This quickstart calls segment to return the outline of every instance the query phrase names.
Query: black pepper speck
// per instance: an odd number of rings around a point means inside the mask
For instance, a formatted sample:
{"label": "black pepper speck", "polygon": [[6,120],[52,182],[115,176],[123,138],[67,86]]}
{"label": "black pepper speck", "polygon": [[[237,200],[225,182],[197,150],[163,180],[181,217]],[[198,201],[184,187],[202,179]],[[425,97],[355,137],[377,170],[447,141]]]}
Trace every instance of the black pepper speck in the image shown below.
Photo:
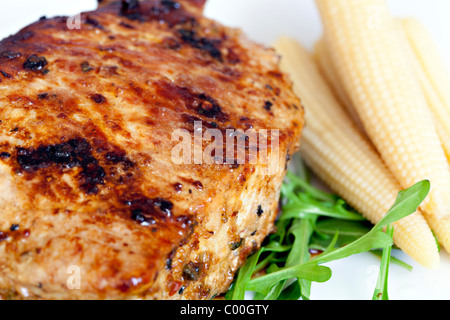
{"label": "black pepper speck", "polygon": [[265,110],[270,111],[271,111],[271,109],[273,105],[274,104],[269,101],[266,101],[264,107]]}
{"label": "black pepper speck", "polygon": [[23,68],[28,70],[35,71],[39,71],[43,69],[48,63],[45,57],[40,57],[36,55],[33,54],[27,58],[23,65]]}
{"label": "black pepper speck", "polygon": [[257,209],[257,215],[260,217],[264,212],[261,205],[259,205]]}

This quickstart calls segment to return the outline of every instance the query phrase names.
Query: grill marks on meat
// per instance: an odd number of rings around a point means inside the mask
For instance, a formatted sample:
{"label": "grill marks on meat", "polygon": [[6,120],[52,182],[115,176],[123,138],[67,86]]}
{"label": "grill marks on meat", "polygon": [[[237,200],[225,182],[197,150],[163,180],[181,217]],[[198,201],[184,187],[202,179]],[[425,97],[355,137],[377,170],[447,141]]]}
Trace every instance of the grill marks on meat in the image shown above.
{"label": "grill marks on meat", "polygon": [[[237,269],[272,229],[277,212],[279,192],[285,169],[286,153],[292,154],[298,147],[303,121],[300,101],[293,93],[289,79],[278,70],[278,58],[273,51],[247,40],[239,30],[227,28],[202,16],[203,0],[102,0],[98,9],[81,15],[81,29],[67,29],[67,17],[42,19],[0,42],[0,184],[2,190],[0,197],[0,296],[20,298],[75,299],[100,299],[105,298],[208,299],[227,290]],[[216,129],[226,135],[227,130],[280,129],[280,171],[272,176],[261,175],[259,165],[242,164],[176,165],[172,160],[171,150],[179,143],[170,139],[174,130],[185,129],[194,137],[194,122],[201,122],[202,130]],[[82,287],[79,291],[67,288],[67,268],[73,264],[82,270]]]}
{"label": "grill marks on meat", "polygon": [[220,44],[220,41],[209,40],[208,38],[201,38],[196,35],[195,31],[191,30],[181,29],[178,31],[181,38],[183,42],[188,44],[193,47],[201,50],[209,54],[213,58],[222,61],[222,55],[220,51],[217,47],[218,44]]}
{"label": "grill marks on meat", "polygon": [[223,111],[217,100],[203,93],[192,93],[189,88],[177,86],[167,82],[161,82],[156,84],[157,91],[156,92],[158,96],[168,100],[177,102],[181,105],[184,105],[188,109],[192,110],[200,117],[216,120],[220,122],[226,122],[230,119]]}
{"label": "grill marks on meat", "polygon": [[97,185],[104,184],[105,171],[98,163],[98,161],[92,156],[91,147],[84,138],[70,140],[69,142],[55,145],[41,146],[37,149],[32,148],[18,148],[17,153],[17,160],[21,168],[28,172],[33,172],[42,168],[47,168],[54,164],[60,168],[66,168],[81,167],[82,169],[79,175],[80,185],[81,189],[88,194],[98,193],[98,189]]}
{"label": "grill marks on meat", "polygon": [[[145,197],[136,185],[139,180],[138,172],[133,172],[136,167],[135,163],[128,159],[125,152],[113,146],[117,150],[111,151],[102,150],[103,157],[102,161],[97,160],[93,153],[93,148],[85,138],[76,138],[64,143],[52,145],[40,146],[36,149],[32,147],[28,148],[17,148],[16,159],[20,168],[31,177],[36,176],[39,170],[50,169],[51,172],[68,170],[79,167],[81,171],[76,175],[81,190],[88,195],[98,194],[100,185],[110,184],[112,188],[123,183],[124,177],[136,179],[134,184],[126,183],[129,189],[122,193],[118,191],[113,193],[118,199],[109,199],[123,204],[125,211],[129,211],[131,219],[145,226],[154,225],[159,221],[165,222],[173,217],[172,211],[173,203],[168,200],[159,197],[152,199]],[[179,216],[176,220],[190,226],[191,222],[187,217]],[[116,171],[120,166],[122,173],[117,177]]]}

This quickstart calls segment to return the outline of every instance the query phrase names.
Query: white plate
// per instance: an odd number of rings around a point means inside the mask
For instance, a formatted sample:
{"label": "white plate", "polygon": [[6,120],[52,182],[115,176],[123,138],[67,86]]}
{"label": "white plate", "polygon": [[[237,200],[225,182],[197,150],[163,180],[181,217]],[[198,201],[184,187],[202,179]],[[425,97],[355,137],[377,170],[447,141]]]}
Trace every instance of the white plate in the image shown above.
{"label": "white plate", "polygon": [[[289,35],[311,48],[322,32],[321,22],[313,0],[209,0],[206,9],[206,15],[216,19],[227,25],[241,28],[253,39],[269,45],[280,35]],[[314,284],[312,291],[312,299],[339,299],[367,300],[371,299],[377,278],[379,263],[379,259],[369,254],[360,254],[343,260],[328,264],[334,272],[331,280],[323,284]],[[426,300],[431,299],[450,300],[450,257],[443,252],[440,269],[431,271],[418,265],[408,257],[401,253],[396,256],[413,266],[413,271],[409,272],[395,265],[391,265],[389,277],[389,294],[391,299]],[[96,6],[96,0],[21,0],[7,1],[3,0],[0,16],[0,38],[6,37],[42,16],[73,15],[81,11],[93,10]],[[450,0],[387,0],[394,14],[400,16],[410,15],[420,19],[428,26],[437,41],[448,64],[450,67],[450,18]]]}

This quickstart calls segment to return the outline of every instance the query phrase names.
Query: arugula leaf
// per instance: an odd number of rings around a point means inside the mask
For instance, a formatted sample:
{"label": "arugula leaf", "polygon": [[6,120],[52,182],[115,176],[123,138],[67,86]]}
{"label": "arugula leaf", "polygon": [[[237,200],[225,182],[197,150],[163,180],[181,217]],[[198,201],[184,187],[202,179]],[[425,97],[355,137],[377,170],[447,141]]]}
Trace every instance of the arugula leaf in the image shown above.
{"label": "arugula leaf", "polygon": [[366,219],[356,212],[348,210],[344,208],[345,202],[341,200],[336,201],[336,203],[332,206],[324,204],[313,199],[311,199],[309,195],[304,194],[299,196],[302,198],[285,205],[283,208],[283,214],[281,219],[286,219],[301,218],[306,216],[304,215],[313,215],[324,216],[342,219],[351,220],[355,220],[359,221]]}
{"label": "arugula leaf", "polygon": [[[380,267],[380,271],[375,290],[373,296],[372,300],[389,300],[388,295],[388,273],[391,254],[392,246],[389,246],[385,248],[384,247],[383,251],[381,263]],[[386,232],[392,239],[394,228],[391,224],[387,228]]]}
{"label": "arugula leaf", "polygon": [[[277,232],[269,236],[259,251],[250,257],[244,266],[239,270],[236,280],[224,298],[232,300],[243,300],[247,291],[256,292],[255,299],[297,299],[310,299],[311,282],[327,282],[331,277],[332,273],[330,269],[322,264],[363,252],[372,252],[377,253],[376,249],[383,249],[379,280],[373,297],[387,299],[387,278],[391,252],[393,245],[391,230],[393,223],[407,216],[415,211],[428,194],[431,184],[427,181],[423,181],[399,193],[394,204],[381,221],[371,228],[366,220],[346,204],[344,200],[335,195],[326,193],[312,186],[308,179],[309,175],[303,167],[302,177],[298,177],[289,172],[282,188],[282,214],[277,223]],[[310,249],[319,249],[322,253],[311,257]],[[259,275],[264,269],[266,274]],[[398,264],[403,262],[394,259]],[[383,232],[387,228],[388,233]]]}
{"label": "arugula leaf", "polygon": [[[307,262],[310,259],[309,246],[308,244],[312,235],[314,231],[314,226],[317,220],[317,217],[313,216],[309,218],[299,219],[295,220],[291,228],[289,233],[293,235],[295,238],[292,249],[287,258],[285,267],[293,266]],[[305,279],[299,278],[297,281],[299,282],[300,294],[303,299],[309,299],[311,286],[311,281]]]}
{"label": "arugula leaf", "polygon": [[392,245],[392,238],[381,230],[382,228],[399,220],[415,212],[419,206],[424,200],[428,194],[430,189],[430,182],[425,180],[416,184],[410,188],[400,192],[394,204],[384,217],[366,234],[355,241],[345,246],[335,250],[327,254],[320,255],[314,259],[317,263],[323,263],[347,257],[354,254],[369,251],[376,248],[384,248]]}
{"label": "arugula leaf", "polygon": [[257,277],[249,281],[246,288],[247,290],[260,292],[265,293],[271,286],[275,284],[279,281],[294,278],[305,279],[311,281],[320,282],[324,282],[328,281],[331,277],[331,271],[328,267],[311,264],[303,264],[292,267],[284,268],[261,277]]}
{"label": "arugula leaf", "polygon": [[417,209],[424,200],[428,194],[430,190],[430,183],[427,179],[423,181],[419,182],[414,185],[406,190],[400,191],[394,204],[387,213],[384,217],[374,228],[380,229],[401,219],[409,215],[417,210]]}
{"label": "arugula leaf", "polygon": [[293,174],[292,172],[288,171],[286,175],[286,176],[290,181],[292,186],[296,188],[300,188],[310,195],[314,198],[318,200],[333,202],[339,199],[339,197],[333,194],[327,193],[319,189],[312,186],[309,181],[307,181]]}

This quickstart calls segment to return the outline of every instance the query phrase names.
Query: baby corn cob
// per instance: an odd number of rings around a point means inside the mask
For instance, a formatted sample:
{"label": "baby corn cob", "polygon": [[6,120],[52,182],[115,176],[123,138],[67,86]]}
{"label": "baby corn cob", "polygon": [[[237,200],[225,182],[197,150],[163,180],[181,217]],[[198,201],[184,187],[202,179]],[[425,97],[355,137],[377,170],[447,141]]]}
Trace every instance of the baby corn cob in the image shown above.
{"label": "baby corn cob", "polygon": [[340,78],[358,113],[368,135],[392,173],[404,189],[424,179],[431,181],[431,191],[421,208],[430,226],[446,250],[450,252],[450,169],[436,129],[433,117],[424,94],[408,62],[404,49],[400,43],[395,20],[390,14],[386,3],[382,0],[316,0],[324,26],[326,43]]}
{"label": "baby corn cob", "polygon": [[324,78],[332,89],[353,120],[359,128],[363,131],[364,129],[358,114],[353,105],[344,88],[341,83],[332,60],[329,55],[324,38],[322,38],[315,44],[314,49],[313,56]]}
{"label": "baby corn cob", "polygon": [[419,79],[432,112],[435,118],[436,127],[448,159],[450,158],[450,76],[442,57],[428,30],[417,20],[413,18],[409,18],[400,20],[401,27],[406,35],[408,43],[412,53],[411,59],[411,63]]}
{"label": "baby corn cob", "polygon": [[[306,125],[302,139],[301,155],[311,169],[338,194],[370,221],[375,224],[383,217],[393,203],[401,187],[388,170],[370,143],[354,124],[322,76],[311,55],[299,44],[293,40],[286,38],[280,38],[275,47],[282,56],[281,68],[290,75],[294,83],[294,90],[301,98],[305,108],[305,115]],[[417,262],[429,268],[437,267],[439,263],[439,255],[435,239],[427,223],[419,210],[394,224],[394,243]]]}

